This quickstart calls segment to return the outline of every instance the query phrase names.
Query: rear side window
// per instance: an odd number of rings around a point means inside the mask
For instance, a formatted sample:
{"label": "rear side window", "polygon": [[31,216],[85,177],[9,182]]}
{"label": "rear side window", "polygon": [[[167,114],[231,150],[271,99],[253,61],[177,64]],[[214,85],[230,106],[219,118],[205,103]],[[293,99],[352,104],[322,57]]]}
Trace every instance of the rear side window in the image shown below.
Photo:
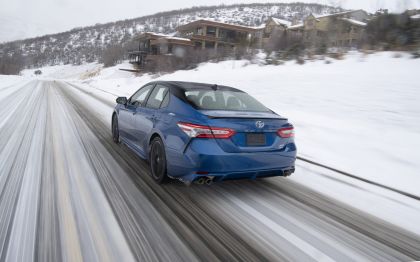
{"label": "rear side window", "polygon": [[190,104],[198,109],[205,110],[212,110],[235,111],[265,112],[271,111],[255,99],[246,93],[238,91],[226,90],[200,90],[189,90],[185,91],[185,95]]}
{"label": "rear side window", "polygon": [[163,100],[161,105],[160,108],[164,108],[168,106],[169,104],[170,93],[168,92],[167,91],[164,99],[165,100]]}
{"label": "rear side window", "polygon": [[168,88],[164,86],[158,84],[153,90],[147,101],[146,107],[156,109],[160,108],[162,103],[167,95],[168,91]]}

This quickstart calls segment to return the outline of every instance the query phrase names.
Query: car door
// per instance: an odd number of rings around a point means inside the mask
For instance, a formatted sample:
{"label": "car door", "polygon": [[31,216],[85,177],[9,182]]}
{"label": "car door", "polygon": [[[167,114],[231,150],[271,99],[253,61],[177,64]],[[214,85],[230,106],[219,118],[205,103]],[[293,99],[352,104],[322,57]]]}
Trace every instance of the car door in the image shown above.
{"label": "car door", "polygon": [[155,84],[150,84],[141,88],[135,93],[129,99],[126,106],[122,107],[119,112],[119,122],[120,136],[125,140],[131,144],[135,144],[136,130],[135,121],[135,117],[138,108],[140,108],[145,105],[146,100],[154,85]]}
{"label": "car door", "polygon": [[148,139],[150,136],[150,134],[155,125],[157,111],[160,107],[166,96],[168,92],[168,88],[158,83],[148,97],[145,107],[138,107],[135,117],[136,141],[136,145],[145,153],[147,152],[147,148],[149,143]]}

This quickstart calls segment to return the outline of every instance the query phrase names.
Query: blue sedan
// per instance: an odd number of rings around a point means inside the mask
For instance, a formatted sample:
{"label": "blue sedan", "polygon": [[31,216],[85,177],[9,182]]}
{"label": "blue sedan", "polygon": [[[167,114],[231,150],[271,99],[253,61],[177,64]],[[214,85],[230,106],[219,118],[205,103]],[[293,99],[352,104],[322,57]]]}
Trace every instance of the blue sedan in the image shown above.
{"label": "blue sedan", "polygon": [[246,93],[232,87],[188,82],[160,81],[146,84],[129,98],[119,96],[112,118],[112,134],[114,142],[123,143],[141,157],[149,161],[153,179],[160,184],[172,177],[187,183],[210,184],[217,181],[237,179],[255,179],[260,177],[287,176],[293,173],[296,157],[293,126],[284,118],[275,113]]}

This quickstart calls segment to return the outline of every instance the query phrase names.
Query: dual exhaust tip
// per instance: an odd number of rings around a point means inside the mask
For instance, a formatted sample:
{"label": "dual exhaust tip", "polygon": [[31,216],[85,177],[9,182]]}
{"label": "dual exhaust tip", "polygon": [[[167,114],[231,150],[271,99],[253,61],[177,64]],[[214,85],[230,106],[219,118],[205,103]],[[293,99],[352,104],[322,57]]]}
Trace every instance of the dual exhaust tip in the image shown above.
{"label": "dual exhaust tip", "polygon": [[284,170],[283,172],[283,176],[287,177],[293,174],[295,170],[293,167],[292,169]]}
{"label": "dual exhaust tip", "polygon": [[[205,185],[203,184],[210,185],[214,182],[214,177],[210,177],[202,176],[198,178],[193,182],[199,185]],[[293,174],[295,170],[296,169],[292,168],[283,171],[283,176],[286,177],[287,177]]]}
{"label": "dual exhaust tip", "polygon": [[205,185],[203,184],[210,185],[213,183],[213,177],[199,177],[196,181],[195,179],[195,183],[199,185]]}

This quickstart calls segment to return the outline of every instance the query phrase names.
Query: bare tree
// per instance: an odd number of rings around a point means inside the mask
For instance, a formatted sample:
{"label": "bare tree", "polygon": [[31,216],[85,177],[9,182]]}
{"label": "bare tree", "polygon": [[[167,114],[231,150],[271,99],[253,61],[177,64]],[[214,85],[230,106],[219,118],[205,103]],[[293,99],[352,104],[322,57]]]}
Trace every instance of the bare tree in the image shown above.
{"label": "bare tree", "polygon": [[24,66],[24,59],[21,55],[17,54],[10,56],[6,54],[7,55],[2,55],[0,58],[0,74],[11,75],[16,75],[20,73]]}
{"label": "bare tree", "polygon": [[102,56],[100,61],[104,64],[104,67],[108,67],[113,66],[120,62],[124,59],[125,49],[120,45],[114,45],[107,48],[103,51]]}

